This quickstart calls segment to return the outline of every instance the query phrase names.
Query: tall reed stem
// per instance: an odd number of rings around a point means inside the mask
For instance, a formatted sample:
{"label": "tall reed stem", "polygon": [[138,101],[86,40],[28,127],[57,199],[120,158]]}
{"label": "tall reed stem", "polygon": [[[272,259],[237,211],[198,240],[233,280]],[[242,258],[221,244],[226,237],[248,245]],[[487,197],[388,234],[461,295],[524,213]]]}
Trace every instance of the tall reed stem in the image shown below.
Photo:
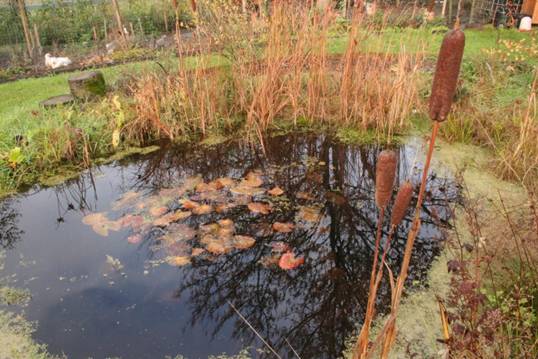
{"label": "tall reed stem", "polygon": [[395,331],[396,317],[401,299],[405,282],[407,275],[415,240],[420,229],[421,223],[420,217],[422,204],[427,183],[427,179],[435,144],[435,141],[438,133],[440,122],[434,120],[427,156],[422,175],[421,184],[419,191],[413,224],[408,236],[401,269],[393,295],[390,317],[378,338],[384,337],[381,356],[384,359],[388,357],[392,344],[395,338]]}

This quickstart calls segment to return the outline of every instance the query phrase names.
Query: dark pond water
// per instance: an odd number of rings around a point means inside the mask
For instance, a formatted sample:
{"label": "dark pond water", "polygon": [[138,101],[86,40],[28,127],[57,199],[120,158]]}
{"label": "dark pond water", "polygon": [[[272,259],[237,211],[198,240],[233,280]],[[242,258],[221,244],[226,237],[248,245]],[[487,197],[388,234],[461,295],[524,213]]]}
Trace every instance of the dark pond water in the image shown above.
{"label": "dark pond water", "polygon": [[[236,354],[243,348],[249,348],[254,357],[263,357],[261,342],[231,308],[232,303],[284,358],[293,358],[287,339],[303,358],[337,358],[361,321],[366,305],[377,211],[373,202],[376,158],[380,148],[341,145],[324,137],[293,135],[267,139],[265,153],[247,144],[230,143],[207,149],[167,148],[148,156],[102,167],[64,185],[18,196],[0,203],[1,246],[6,250],[6,267],[0,276],[10,277],[11,284],[31,290],[32,300],[24,310],[28,319],[39,323],[36,339],[48,345],[51,352],[67,354],[71,358],[159,358],[181,354],[188,358],[203,358],[221,353]],[[447,221],[449,203],[457,199],[457,187],[447,175],[433,173],[422,215],[424,221],[412,261],[410,284],[423,282],[432,261],[440,249],[442,238],[441,228]],[[418,145],[400,147],[399,183],[408,177],[418,183],[419,168],[414,167]],[[394,271],[398,269],[410,220],[409,214],[399,231],[389,259]],[[386,284],[381,289],[380,308],[386,308],[389,293]],[[292,269],[286,270],[281,258],[286,252]],[[275,221],[283,224],[273,228]]]}

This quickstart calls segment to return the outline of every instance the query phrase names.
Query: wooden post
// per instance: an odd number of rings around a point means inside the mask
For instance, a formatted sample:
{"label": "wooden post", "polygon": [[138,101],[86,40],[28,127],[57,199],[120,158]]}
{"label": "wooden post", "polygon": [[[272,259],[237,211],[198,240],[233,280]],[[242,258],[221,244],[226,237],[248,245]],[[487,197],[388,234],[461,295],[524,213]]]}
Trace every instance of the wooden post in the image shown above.
{"label": "wooden post", "polygon": [[442,11],[441,16],[444,18],[446,14],[446,12],[447,0],[443,0],[442,7]]}
{"label": "wooden post", "polygon": [[126,42],[127,39],[124,31],[124,27],[118,2],[117,0],[111,0],[112,2],[115,17],[118,29],[119,29],[120,35],[122,39]]}
{"label": "wooden post", "polygon": [[31,59],[33,56],[33,49],[32,36],[30,32],[30,29],[29,22],[26,9],[25,0],[17,0],[19,15],[22,23],[28,55]]}
{"label": "wooden post", "polygon": [[98,42],[98,38],[97,31],[95,26],[93,26],[93,38],[94,42]]}
{"label": "wooden post", "polygon": [[130,36],[134,37],[135,35],[134,27],[132,23],[133,22],[129,22],[130,30]]}
{"label": "wooden post", "polygon": [[34,34],[35,46],[40,56],[41,54],[42,56],[42,47],[40,41],[40,36],[38,31],[37,24],[34,23],[33,26]]}
{"label": "wooden post", "polygon": [[104,22],[104,35],[105,41],[108,41],[108,30],[107,21],[105,17]]}
{"label": "wooden post", "polygon": [[163,10],[163,17],[165,29],[165,32],[168,33],[169,31],[168,16],[168,12],[165,7]]}

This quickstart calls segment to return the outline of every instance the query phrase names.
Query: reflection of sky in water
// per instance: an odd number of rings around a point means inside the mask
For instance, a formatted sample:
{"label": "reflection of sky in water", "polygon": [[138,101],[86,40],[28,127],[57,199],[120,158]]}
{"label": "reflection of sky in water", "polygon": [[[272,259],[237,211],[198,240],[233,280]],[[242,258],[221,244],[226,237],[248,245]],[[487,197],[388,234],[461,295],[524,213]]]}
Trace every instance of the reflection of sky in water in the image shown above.
{"label": "reflection of sky in water", "polygon": [[[16,285],[32,290],[33,299],[26,311],[28,319],[40,321],[37,337],[57,353],[64,352],[71,357],[89,357],[121,356],[127,358],[158,358],[179,353],[191,358],[202,358],[223,352],[236,353],[245,346],[260,348],[261,343],[229,307],[228,300],[287,358],[290,354],[284,337],[306,358],[336,358],[343,348],[344,342],[360,322],[366,301],[376,214],[373,196],[376,148],[361,148],[338,145],[324,138],[290,137],[273,138],[266,142],[267,157],[245,145],[224,144],[205,152],[170,149],[124,166],[105,166],[95,178],[95,191],[89,176],[68,185],[42,191],[5,203],[0,208],[3,218],[14,211],[21,214],[12,237],[19,238],[7,254],[6,275],[16,273]],[[201,173],[207,181],[226,176],[239,179],[255,168],[266,174],[266,189],[275,184],[286,190],[294,211],[273,213],[266,217],[253,216],[245,208],[234,210],[230,215],[239,231],[248,234],[259,223],[294,220],[297,201],[293,194],[310,191],[323,209],[321,222],[297,230],[289,235],[277,234],[257,239],[256,246],[244,251],[235,251],[212,260],[202,257],[182,269],[164,265],[152,268],[147,260],[159,255],[150,251],[156,236],[149,235],[139,246],[125,241],[129,231],[113,232],[104,239],[80,222],[84,215],[77,210],[82,204],[93,211],[108,211],[111,202],[131,189],[150,194],[153,190],[179,185],[182,178]],[[433,217],[446,218],[446,198],[453,200],[455,196],[454,184],[436,176],[426,199],[423,225],[412,265],[411,281],[424,279],[429,264],[439,249],[438,242],[441,235],[432,224]],[[274,267],[264,267],[258,262],[271,253],[270,242],[284,240],[307,259],[297,270],[287,272]],[[400,149],[399,182],[411,176],[417,184],[417,175],[409,168],[415,159],[415,150],[410,147]],[[391,255],[393,271],[397,270],[410,221],[408,217],[401,229]],[[106,264],[106,254],[119,259],[123,265],[124,276],[109,270]],[[228,217],[213,215],[188,219],[189,224],[195,226]],[[381,289],[380,305],[386,306],[388,297],[387,283]],[[0,219],[0,224],[5,229],[9,220]],[[7,244],[9,239],[4,236],[1,244]],[[325,161],[325,166],[311,165]]]}

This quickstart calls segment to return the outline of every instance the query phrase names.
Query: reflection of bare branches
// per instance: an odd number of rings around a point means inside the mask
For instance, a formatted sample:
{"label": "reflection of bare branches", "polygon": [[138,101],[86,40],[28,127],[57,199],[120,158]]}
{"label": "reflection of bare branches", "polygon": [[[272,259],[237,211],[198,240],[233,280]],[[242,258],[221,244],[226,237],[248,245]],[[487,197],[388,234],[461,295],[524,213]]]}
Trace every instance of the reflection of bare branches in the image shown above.
{"label": "reflection of bare branches", "polygon": [[[245,209],[237,209],[228,215],[234,221],[239,232],[247,234],[256,225],[267,223],[295,221],[299,206],[315,204],[320,207],[320,221],[304,224],[288,235],[273,234],[264,238],[258,238],[258,244],[246,252],[239,252],[209,260],[195,259],[192,269],[185,272],[177,293],[188,296],[192,314],[190,326],[209,319],[216,324],[212,328],[212,336],[216,335],[227,322],[234,321],[233,336],[250,342],[256,337],[227,307],[227,302],[233,302],[248,322],[252,324],[275,350],[282,352],[287,351],[287,357],[295,355],[286,344],[287,337],[293,342],[298,354],[304,357],[329,358],[338,357],[345,345],[344,340],[362,320],[363,310],[366,306],[368,282],[377,212],[373,197],[375,162],[380,149],[373,147],[357,147],[341,145],[326,137],[292,135],[267,139],[264,143],[266,151],[264,156],[247,145],[228,143],[209,149],[170,148],[137,165],[135,172],[139,174],[134,185],[135,189],[173,187],[186,177],[200,174],[207,180],[223,177],[240,178],[252,169],[262,169],[269,185],[279,185],[289,198],[289,208],[262,218],[255,217]],[[442,236],[436,224],[448,222],[447,198],[450,202],[458,197],[458,190],[451,181],[435,177],[430,181],[429,194],[423,206],[423,225],[420,239],[416,243],[411,280],[421,280],[426,277],[429,264],[439,251],[439,243],[434,239]],[[289,273],[276,268],[264,268],[260,263],[264,257],[272,256],[270,242],[285,241],[308,260],[301,268]],[[388,261],[393,271],[397,271],[411,220],[409,215],[395,235],[394,245]],[[409,155],[405,149],[401,149],[398,183],[413,176]],[[390,293],[387,282],[380,289],[380,310],[387,307]],[[223,219],[222,215],[213,214],[203,218],[206,223]],[[295,198],[298,192],[305,192],[313,196],[312,200]],[[201,224],[198,219],[190,218],[188,224],[195,227]]]}
{"label": "reflection of bare branches", "polygon": [[0,202],[0,248],[7,250],[8,249],[12,249],[14,247],[15,243],[19,241],[23,233],[23,231],[18,228],[18,220],[21,214],[16,210],[14,204],[17,202],[14,200],[5,200]]}

